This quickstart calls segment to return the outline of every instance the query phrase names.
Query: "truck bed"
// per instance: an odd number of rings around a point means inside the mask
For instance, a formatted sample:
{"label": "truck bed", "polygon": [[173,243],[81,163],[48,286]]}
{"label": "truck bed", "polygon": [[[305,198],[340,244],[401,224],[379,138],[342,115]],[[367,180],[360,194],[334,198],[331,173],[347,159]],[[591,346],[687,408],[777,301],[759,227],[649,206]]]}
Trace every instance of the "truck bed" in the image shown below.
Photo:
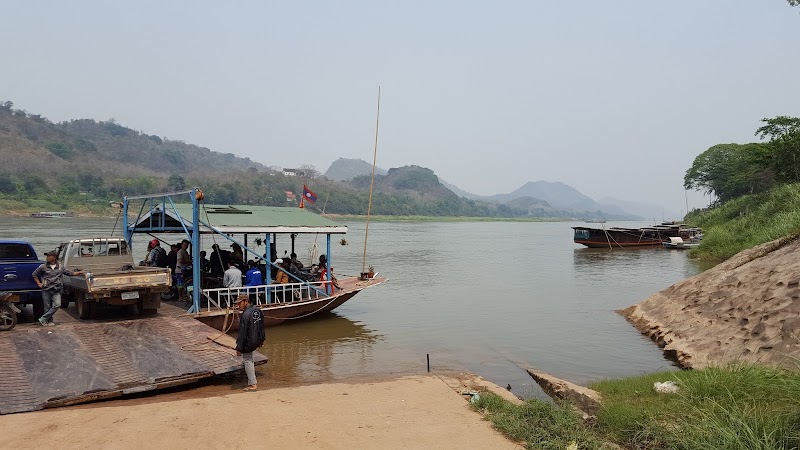
{"label": "truck bed", "polygon": [[[63,281],[64,285],[72,288],[90,293],[109,291],[132,290],[148,288],[166,290],[172,285],[170,269],[154,267],[126,266],[110,270],[106,268],[81,268],[85,271],[84,275],[64,276]],[[91,283],[89,278],[88,273],[91,273]]]}

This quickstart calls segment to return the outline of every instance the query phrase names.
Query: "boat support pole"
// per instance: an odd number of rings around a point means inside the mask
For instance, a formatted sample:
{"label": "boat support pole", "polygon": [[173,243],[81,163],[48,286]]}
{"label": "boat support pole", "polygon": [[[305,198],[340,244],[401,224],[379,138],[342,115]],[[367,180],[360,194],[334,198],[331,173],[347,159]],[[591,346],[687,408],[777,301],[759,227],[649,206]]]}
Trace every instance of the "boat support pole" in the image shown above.
{"label": "boat support pole", "polygon": [[267,262],[266,267],[266,276],[264,281],[267,286],[266,291],[266,302],[267,304],[271,303],[271,296],[270,287],[272,279],[272,275],[271,254],[271,235],[268,233],[266,233],[265,238],[265,258]]}
{"label": "boat support pole", "polygon": [[327,257],[327,263],[326,272],[328,280],[327,286],[329,295],[333,295],[332,276],[333,278],[332,271],[332,266],[331,243],[331,235],[326,233]]}
{"label": "boat support pole", "polygon": [[197,188],[191,190],[192,207],[192,232],[190,237],[192,248],[193,282],[192,300],[193,304],[188,313],[200,313],[201,279],[200,254],[200,234],[199,211]]}
{"label": "boat support pole", "polygon": [[129,202],[127,196],[123,198],[122,214],[123,216],[123,230],[124,230],[123,234],[124,238],[127,243],[130,250],[132,253],[132,234],[129,228],[128,216],[128,212]]}

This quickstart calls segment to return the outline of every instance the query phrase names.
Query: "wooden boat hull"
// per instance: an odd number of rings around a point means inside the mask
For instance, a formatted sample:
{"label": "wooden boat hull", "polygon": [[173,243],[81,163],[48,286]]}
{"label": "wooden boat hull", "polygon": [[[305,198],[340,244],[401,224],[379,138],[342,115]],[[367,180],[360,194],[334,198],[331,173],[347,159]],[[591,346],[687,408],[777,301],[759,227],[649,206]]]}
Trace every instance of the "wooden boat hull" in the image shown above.
{"label": "wooden boat hull", "polygon": [[670,242],[670,238],[680,237],[687,240],[702,230],[694,228],[687,228],[677,224],[663,224],[658,226],[639,228],[605,228],[573,227],[574,233],[574,242],[592,248],[616,248],[661,246],[666,242]]}
{"label": "wooden boat hull", "polygon": [[663,245],[663,241],[658,240],[654,241],[628,242],[621,242],[595,241],[575,240],[574,242],[590,248],[609,248],[632,247],[657,247]]}
{"label": "wooden boat hull", "polygon": [[[361,284],[355,279],[339,282],[343,289],[332,296],[319,299],[295,302],[263,305],[260,308],[264,316],[264,326],[275,326],[289,321],[298,320],[327,313],[342,305],[364,289],[373,286],[387,282],[386,278],[376,278],[367,283]],[[231,311],[218,310],[220,311],[205,311],[192,316],[197,320],[216,329],[224,331],[233,331],[238,330],[238,315]]]}

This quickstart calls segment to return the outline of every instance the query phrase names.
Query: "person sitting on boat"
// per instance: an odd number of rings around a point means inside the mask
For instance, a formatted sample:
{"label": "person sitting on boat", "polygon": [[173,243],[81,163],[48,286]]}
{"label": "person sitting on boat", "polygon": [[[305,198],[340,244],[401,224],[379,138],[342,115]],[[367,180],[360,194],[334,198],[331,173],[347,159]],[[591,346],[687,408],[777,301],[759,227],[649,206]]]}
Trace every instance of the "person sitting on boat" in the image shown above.
{"label": "person sitting on boat", "polygon": [[240,264],[244,264],[244,255],[242,249],[240,245],[234,242],[231,246],[232,250],[233,249],[230,257],[233,261],[234,260]]}
{"label": "person sitting on boat", "polygon": [[277,270],[275,281],[275,284],[286,284],[290,282],[289,277],[287,273],[289,264],[288,265],[288,260],[284,261],[283,259],[277,259],[274,263],[278,268],[282,268],[284,270]]}
{"label": "person sitting on boat", "polygon": [[228,262],[230,259],[230,252],[225,250],[221,250],[219,244],[212,244],[212,251],[210,259],[211,269],[212,276],[220,278],[223,277],[224,273],[228,266]]}
{"label": "person sitting on boat", "polygon": [[235,288],[242,287],[242,274],[236,265],[233,260],[228,260],[228,269],[225,271],[223,279],[223,286],[226,288]]}
{"label": "person sitting on boat", "polygon": [[319,277],[319,281],[326,281],[327,269],[327,258],[325,254],[321,254],[319,258],[319,264],[316,271]]}
{"label": "person sitting on boat", "polygon": [[304,266],[303,266],[302,262],[299,261],[296,253],[291,253],[290,258],[292,265],[294,265],[298,270],[302,270]]}
{"label": "person sitting on boat", "polygon": [[250,260],[248,263],[248,270],[245,275],[245,286],[260,286],[264,284],[261,272],[254,261]]}
{"label": "person sitting on boat", "polygon": [[209,274],[211,270],[210,263],[209,259],[206,257],[207,253],[206,251],[201,251],[200,254],[200,262],[201,272],[205,274]]}

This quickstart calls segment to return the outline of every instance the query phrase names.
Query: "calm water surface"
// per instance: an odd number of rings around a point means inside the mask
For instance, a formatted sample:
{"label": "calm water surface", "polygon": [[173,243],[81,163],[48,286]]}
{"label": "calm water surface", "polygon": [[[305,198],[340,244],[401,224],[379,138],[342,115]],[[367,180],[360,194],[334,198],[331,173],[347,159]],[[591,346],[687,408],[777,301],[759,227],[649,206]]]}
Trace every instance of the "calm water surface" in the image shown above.
{"label": "calm water surface", "polygon": [[[514,362],[521,361],[578,383],[672,368],[656,345],[639,333],[614,311],[638,302],[680,280],[700,272],[700,268],[682,252],[657,249],[616,250],[588,249],[572,243],[571,223],[371,223],[367,260],[390,283],[366,290],[328,316],[267,329],[266,353],[272,358],[268,366],[259,369],[264,377],[281,382],[313,382],[350,377],[424,372],[427,353],[434,371],[471,370],[500,385],[511,384],[515,393],[522,395],[540,395],[528,376]],[[0,237],[29,239],[41,253],[71,238],[107,235],[114,225],[114,219],[4,219],[0,219]],[[331,258],[335,273],[359,274],[365,224],[348,222],[347,246],[335,238]],[[307,260],[313,237],[300,237],[295,252]],[[148,237],[141,234],[134,243],[135,256],[142,258]],[[279,237],[279,255],[289,248],[289,239]],[[204,236],[203,247],[211,248],[212,240]],[[323,253],[325,245],[323,236],[316,242]],[[166,241],[182,239],[175,234]],[[625,226],[646,225],[627,222]]]}

